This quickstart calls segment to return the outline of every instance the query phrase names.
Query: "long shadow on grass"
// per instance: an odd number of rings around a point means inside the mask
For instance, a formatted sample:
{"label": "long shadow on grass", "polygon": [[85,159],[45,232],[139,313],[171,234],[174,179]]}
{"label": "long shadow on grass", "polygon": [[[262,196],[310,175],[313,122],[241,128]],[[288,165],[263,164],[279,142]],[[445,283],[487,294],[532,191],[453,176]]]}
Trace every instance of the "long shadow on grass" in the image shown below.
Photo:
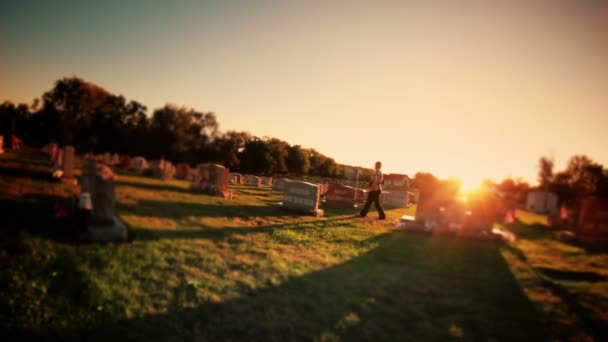
{"label": "long shadow on grass", "polygon": [[[387,233],[367,241],[377,247],[364,254],[332,267],[320,270],[257,290],[242,289],[242,297],[217,303],[201,302],[194,308],[185,308],[177,301],[167,313],[146,315],[142,317],[131,319],[98,313],[99,317],[92,326],[41,332],[25,332],[26,338],[53,337],[66,340],[204,340],[252,340],[275,341],[324,339],[365,340],[449,340],[455,338],[470,340],[545,340],[536,311],[522,291],[501,255],[499,247],[476,241],[455,240],[397,233]],[[182,298],[197,299],[195,285],[187,285],[178,289]]]}
{"label": "long shadow on grass", "polygon": [[10,246],[11,241],[16,241],[22,232],[29,233],[50,240],[58,242],[71,242],[74,235],[73,227],[68,219],[56,219],[54,216],[54,204],[59,203],[69,210],[72,204],[71,199],[53,196],[43,195],[27,195],[27,196],[8,200],[4,199],[0,199],[0,215],[5,218],[0,226],[3,237],[3,242]]}
{"label": "long shadow on grass", "polygon": [[44,165],[48,169],[34,169],[27,166],[31,163],[24,163],[21,161],[10,161],[0,160],[0,177],[27,178],[35,180],[41,180],[48,181],[52,180],[52,176],[51,171],[50,164]]}
{"label": "long shadow on grass", "polygon": [[506,227],[514,233],[515,233],[517,237],[529,240],[538,240],[550,238],[555,234],[555,231],[551,230],[545,225],[538,223],[528,224],[521,221],[518,221],[512,224],[507,224]]}
{"label": "long shadow on grass", "polygon": [[172,218],[178,218],[192,216],[242,218],[246,219],[250,217],[287,217],[296,216],[296,214],[288,212],[282,211],[280,207],[276,205],[239,205],[228,202],[225,204],[208,204],[196,203],[174,202],[151,200],[138,200],[137,204],[129,205],[121,205],[119,209],[120,214],[136,215],[153,217]]}
{"label": "long shadow on grass", "polygon": [[129,186],[137,188],[141,188],[150,190],[159,191],[167,191],[187,193],[191,194],[195,194],[194,192],[188,189],[183,188],[179,187],[169,184],[156,184],[142,183],[123,181],[118,177],[117,183],[116,181],[117,186]]}
{"label": "long shadow on grass", "polygon": [[[336,223],[340,222],[340,227],[345,228],[353,228],[357,224],[354,222],[341,222],[343,221],[352,220],[352,217],[340,217],[321,221],[303,222],[292,222],[288,223],[267,225],[248,227],[229,227],[194,229],[186,229],[164,230],[135,227],[131,229],[134,240],[141,241],[153,241],[169,239],[208,239],[215,240],[228,237],[232,235],[243,234],[270,233],[276,230],[285,229],[296,229],[300,232],[306,231],[306,229],[315,229],[322,228],[331,229]],[[314,224],[314,227],[306,227],[306,223]]]}

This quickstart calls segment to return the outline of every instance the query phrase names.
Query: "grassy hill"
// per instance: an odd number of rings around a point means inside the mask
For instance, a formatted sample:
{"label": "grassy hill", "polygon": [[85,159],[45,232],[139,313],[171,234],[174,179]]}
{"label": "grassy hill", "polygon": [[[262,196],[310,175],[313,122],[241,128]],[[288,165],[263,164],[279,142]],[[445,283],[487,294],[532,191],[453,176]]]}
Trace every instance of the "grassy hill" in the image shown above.
{"label": "grassy hill", "polygon": [[74,244],[71,222],[53,220],[53,205],[60,202],[69,208],[74,204],[76,188],[50,180],[50,164],[42,153],[27,149],[0,155],[0,206],[3,219],[0,239],[2,326],[5,336],[16,339],[99,340],[443,340],[495,340],[602,339],[608,323],[608,252],[564,245],[544,225],[543,217],[521,212],[522,222],[508,227],[520,237],[513,246],[485,242],[406,233],[393,230],[392,221],[405,214],[412,215],[416,208],[387,210],[388,221],[376,221],[373,210],[367,219],[353,217],[354,211],[328,209],[324,218],[291,215],[278,209],[281,193],[269,189],[230,185],[236,198],[226,199],[191,193],[187,182],[177,180],[163,181],[120,172],[116,197],[119,217],[128,225],[134,241],[123,244]]}

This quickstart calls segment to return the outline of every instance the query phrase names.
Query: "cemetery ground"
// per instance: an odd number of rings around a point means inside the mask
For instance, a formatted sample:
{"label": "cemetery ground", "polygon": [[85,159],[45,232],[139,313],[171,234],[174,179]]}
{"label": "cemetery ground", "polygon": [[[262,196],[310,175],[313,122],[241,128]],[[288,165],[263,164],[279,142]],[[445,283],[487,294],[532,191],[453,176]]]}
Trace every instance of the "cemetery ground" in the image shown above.
{"label": "cemetery ground", "polygon": [[50,162],[39,152],[25,149],[0,156],[0,205],[2,217],[0,245],[2,322],[3,336],[10,339],[77,340],[479,340],[606,340],[608,313],[608,253],[604,250],[567,245],[557,240],[557,232],[546,228],[546,217],[519,211],[520,222],[506,227],[519,237],[512,245],[410,233],[394,230],[392,222],[403,215],[414,215],[415,208],[387,210],[387,221],[378,221],[374,210],[364,219],[354,217],[355,211],[327,209],[325,217],[296,216],[278,209],[281,193],[269,189],[230,185],[235,197],[229,200],[190,192],[188,182],[177,180],[162,181],[118,170],[117,213],[128,226],[133,241],[121,244],[77,244],[72,240],[73,228],[68,221],[59,222],[52,219],[54,203],[72,206],[74,188],[51,180]]}

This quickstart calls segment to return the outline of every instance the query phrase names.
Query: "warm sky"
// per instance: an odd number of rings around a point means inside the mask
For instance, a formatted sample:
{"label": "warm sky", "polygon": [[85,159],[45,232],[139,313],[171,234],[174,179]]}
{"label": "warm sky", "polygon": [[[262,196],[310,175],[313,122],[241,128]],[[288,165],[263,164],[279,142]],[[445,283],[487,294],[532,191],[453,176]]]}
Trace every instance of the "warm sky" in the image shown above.
{"label": "warm sky", "polygon": [[246,130],[258,136],[273,136],[304,147],[313,147],[341,163],[372,167],[375,160],[382,160],[385,172],[413,174],[418,171],[429,171],[442,178],[457,176],[469,184],[485,177],[498,180],[510,175],[535,181],[539,156],[553,156],[558,170],[563,169],[570,156],[583,153],[608,167],[608,2],[588,0],[454,1],[95,1],[52,1],[1,1],[0,6],[0,101],[29,102],[51,88],[57,79],[74,75],[149,106],[150,112],[168,102],[216,113],[222,130]]}

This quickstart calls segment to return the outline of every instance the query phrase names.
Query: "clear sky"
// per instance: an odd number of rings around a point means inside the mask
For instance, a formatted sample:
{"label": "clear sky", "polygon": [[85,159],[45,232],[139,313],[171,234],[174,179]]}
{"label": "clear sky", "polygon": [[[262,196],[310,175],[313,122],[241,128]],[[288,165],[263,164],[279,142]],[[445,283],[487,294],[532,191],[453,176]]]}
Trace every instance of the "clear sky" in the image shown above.
{"label": "clear sky", "polygon": [[418,171],[430,171],[440,177],[461,177],[467,185],[485,177],[498,180],[510,175],[535,181],[539,156],[554,156],[557,169],[563,169],[570,155],[583,153],[608,167],[608,2],[591,0],[439,1],[100,1],[0,1],[0,6],[0,101],[29,102],[54,86],[56,79],[76,75],[148,106],[150,112],[168,102],[216,113],[222,130],[246,130],[258,136],[271,136],[320,151],[342,163],[372,167],[375,160],[382,160],[385,172],[413,174]]}

